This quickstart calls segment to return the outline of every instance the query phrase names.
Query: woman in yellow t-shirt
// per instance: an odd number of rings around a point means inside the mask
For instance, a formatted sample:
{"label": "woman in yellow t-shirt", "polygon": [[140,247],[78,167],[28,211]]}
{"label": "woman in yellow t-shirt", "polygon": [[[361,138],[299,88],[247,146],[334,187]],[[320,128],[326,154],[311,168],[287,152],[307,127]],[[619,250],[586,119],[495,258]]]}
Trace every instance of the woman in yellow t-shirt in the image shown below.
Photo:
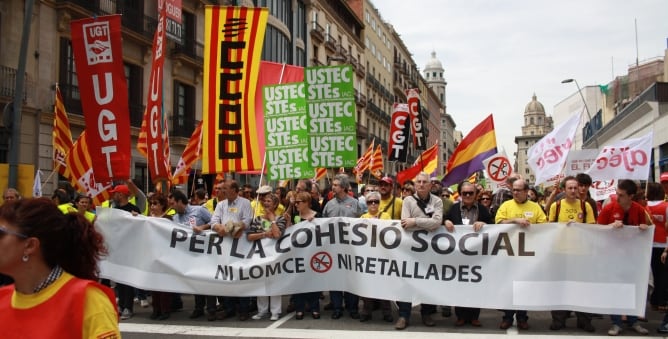
{"label": "woman in yellow t-shirt", "polygon": [[108,288],[97,283],[98,277],[98,259],[106,253],[103,237],[84,216],[76,212],[63,214],[51,200],[46,198],[16,200],[0,206],[0,272],[12,277],[16,283],[0,288],[0,338],[13,338],[19,336],[29,338],[120,338],[114,293]]}

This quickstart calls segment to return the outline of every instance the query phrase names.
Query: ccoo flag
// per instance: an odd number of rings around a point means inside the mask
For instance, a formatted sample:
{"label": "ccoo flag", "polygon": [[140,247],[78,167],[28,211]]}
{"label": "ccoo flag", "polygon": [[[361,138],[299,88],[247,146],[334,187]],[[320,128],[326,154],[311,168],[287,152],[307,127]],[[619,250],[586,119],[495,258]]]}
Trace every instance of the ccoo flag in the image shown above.
{"label": "ccoo flag", "polygon": [[483,169],[483,160],[497,152],[495,132],[492,113],[488,117],[472,129],[469,133],[461,142],[456,149],[448,162],[446,170],[446,174],[441,184],[445,187],[458,183],[466,179],[473,173]]}
{"label": "ccoo flag", "polygon": [[262,158],[256,127],[263,124],[255,118],[255,97],[263,43],[268,17],[268,8],[228,7],[206,5],[205,10],[205,31],[203,97],[203,114],[202,173],[234,172],[248,170],[262,170]]}

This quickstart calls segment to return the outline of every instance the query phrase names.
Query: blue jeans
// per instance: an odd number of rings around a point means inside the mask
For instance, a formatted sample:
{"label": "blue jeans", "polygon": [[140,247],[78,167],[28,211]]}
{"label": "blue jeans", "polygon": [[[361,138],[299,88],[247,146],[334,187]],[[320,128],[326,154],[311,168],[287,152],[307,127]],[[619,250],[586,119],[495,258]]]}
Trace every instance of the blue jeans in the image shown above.
{"label": "blue jeans", "polygon": [[[619,327],[623,327],[622,316],[620,315],[611,315],[610,317],[613,324],[619,326]],[[626,318],[627,318],[626,322],[630,325],[632,325],[636,323],[639,317],[635,316],[631,316],[627,315]]]}
{"label": "blue jeans", "polygon": [[351,313],[358,313],[359,296],[348,292],[334,291],[330,291],[329,293],[333,308],[334,311],[343,312],[343,302],[345,298],[345,305],[347,310]]}

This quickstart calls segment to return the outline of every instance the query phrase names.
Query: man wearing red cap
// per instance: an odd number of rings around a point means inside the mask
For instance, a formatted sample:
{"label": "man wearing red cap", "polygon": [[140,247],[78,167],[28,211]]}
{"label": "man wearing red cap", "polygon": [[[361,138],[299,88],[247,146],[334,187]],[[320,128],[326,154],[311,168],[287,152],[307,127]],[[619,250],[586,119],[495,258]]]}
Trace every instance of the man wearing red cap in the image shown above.
{"label": "man wearing red cap", "polygon": [[392,178],[386,176],[381,179],[378,187],[378,191],[381,195],[381,199],[379,209],[379,211],[389,214],[391,218],[397,220],[401,219],[401,212],[403,204],[403,200],[401,198],[394,195],[394,183]]}
{"label": "man wearing red cap", "polygon": [[660,176],[660,182],[666,196],[667,198],[668,196],[668,172],[662,172]]}

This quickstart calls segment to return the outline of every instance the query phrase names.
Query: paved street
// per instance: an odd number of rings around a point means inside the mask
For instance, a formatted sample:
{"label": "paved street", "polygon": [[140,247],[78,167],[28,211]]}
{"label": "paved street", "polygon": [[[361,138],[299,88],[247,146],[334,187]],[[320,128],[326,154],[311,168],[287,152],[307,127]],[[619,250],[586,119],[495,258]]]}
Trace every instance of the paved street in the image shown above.
{"label": "paved street", "polygon": [[[204,316],[194,320],[187,318],[192,310],[193,300],[192,296],[184,296],[184,310],[174,313],[167,321],[156,321],[148,319],[152,308],[142,308],[135,304],[135,315],[132,319],[120,322],[123,338],[159,338],[163,337],[196,338],[210,337],[227,338],[332,338],[350,337],[379,338],[394,338],[419,337],[423,339],[432,338],[495,338],[520,335],[524,338],[543,338],[547,336],[556,336],[570,338],[584,338],[594,336],[606,336],[611,323],[608,317],[594,319],[592,323],[598,330],[594,333],[587,333],[575,327],[575,317],[568,320],[566,329],[559,331],[550,331],[549,327],[551,320],[549,312],[529,312],[531,330],[518,332],[514,326],[507,330],[500,330],[498,326],[501,319],[501,312],[494,310],[483,310],[480,319],[483,325],[480,329],[469,326],[454,327],[455,317],[443,318],[440,312],[434,315],[436,327],[426,327],[420,322],[419,307],[413,308],[412,323],[405,331],[396,331],[391,323],[382,322],[380,311],[374,313],[375,318],[369,322],[361,323],[346,316],[338,320],[330,320],[331,311],[322,311],[322,319],[314,320],[307,313],[303,320],[296,320],[293,313],[285,315],[277,321],[263,320],[250,320],[243,322],[238,321],[236,317],[220,321],[208,322]],[[641,324],[650,331],[651,337],[662,337],[656,332],[663,315],[659,312],[648,310],[648,321]],[[622,333],[622,337],[631,337],[636,334],[629,328]],[[284,298],[283,309],[285,309],[288,299]]]}

